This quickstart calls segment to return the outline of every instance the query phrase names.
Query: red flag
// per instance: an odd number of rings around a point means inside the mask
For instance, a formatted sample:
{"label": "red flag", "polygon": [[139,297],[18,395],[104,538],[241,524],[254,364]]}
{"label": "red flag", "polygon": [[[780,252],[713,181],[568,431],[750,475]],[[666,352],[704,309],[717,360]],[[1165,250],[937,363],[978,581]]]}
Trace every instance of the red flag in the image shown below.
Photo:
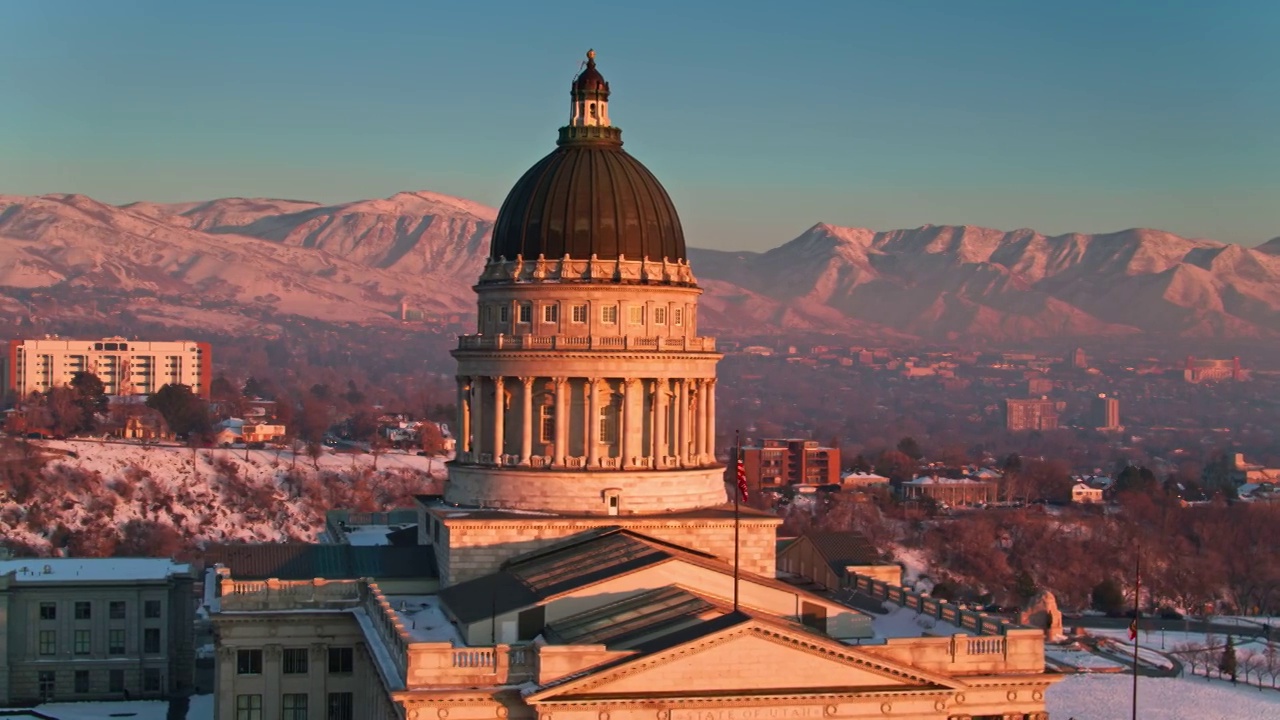
{"label": "red flag", "polygon": [[748,500],[748,488],[745,468],[741,452],[739,450],[737,462],[737,485],[744,502]]}

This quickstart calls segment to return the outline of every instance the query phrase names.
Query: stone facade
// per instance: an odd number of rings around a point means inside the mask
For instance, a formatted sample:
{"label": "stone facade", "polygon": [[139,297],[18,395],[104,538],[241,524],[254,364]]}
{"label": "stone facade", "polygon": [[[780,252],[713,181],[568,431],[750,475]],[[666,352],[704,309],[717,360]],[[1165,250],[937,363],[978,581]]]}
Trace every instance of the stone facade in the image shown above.
{"label": "stone facade", "polygon": [[[576,534],[608,527],[620,527],[683,547],[697,548],[732,562],[734,555],[734,522],[731,510],[707,510],[689,517],[676,514],[637,517],[544,517],[511,514],[472,512],[442,507],[424,510],[422,526],[430,536],[427,540],[437,547],[437,560],[442,586],[454,584],[495,571],[505,559],[544,548],[553,543]],[[767,577],[774,577],[776,568],[776,531],[781,519],[744,509],[739,525],[738,554],[741,570]]]}
{"label": "stone facade", "polygon": [[[130,579],[124,570],[117,580],[69,575],[59,570],[69,562],[110,563],[107,559],[78,560],[62,559],[31,559],[29,572],[12,571],[0,576],[0,705],[54,701],[120,699],[125,696],[160,699],[194,691],[194,635],[192,597],[193,578],[187,565],[175,565],[173,575],[151,579]],[[19,561],[5,561],[5,565],[23,564]]]}

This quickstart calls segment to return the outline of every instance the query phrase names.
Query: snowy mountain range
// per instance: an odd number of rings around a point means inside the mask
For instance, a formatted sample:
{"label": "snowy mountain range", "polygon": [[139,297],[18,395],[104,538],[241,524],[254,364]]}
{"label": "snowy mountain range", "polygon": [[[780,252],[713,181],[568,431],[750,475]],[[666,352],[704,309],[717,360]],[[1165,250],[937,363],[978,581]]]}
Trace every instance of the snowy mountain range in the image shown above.
{"label": "snowy mountain range", "polygon": [[[965,226],[933,226],[884,232],[819,224],[790,241],[764,253],[690,249],[690,262],[704,289],[702,323],[722,333],[747,329],[820,330],[889,337],[1021,339],[1073,336],[1165,335],[1201,338],[1280,338],[1280,237],[1253,249],[1141,228],[1108,234],[1046,236],[1030,230],[1004,231]],[[80,195],[0,196],[0,305],[17,314],[25,311],[18,299],[34,290],[53,298],[103,298],[92,307],[70,302],[59,312],[104,315],[126,305],[143,318],[182,327],[218,327],[235,333],[269,318],[290,316],[353,323],[390,322],[403,302],[431,317],[474,312],[472,285],[483,264],[496,211],[479,203],[430,192],[403,192],[389,198],[330,205],[301,201],[233,198],[180,204],[134,203],[117,207]]]}

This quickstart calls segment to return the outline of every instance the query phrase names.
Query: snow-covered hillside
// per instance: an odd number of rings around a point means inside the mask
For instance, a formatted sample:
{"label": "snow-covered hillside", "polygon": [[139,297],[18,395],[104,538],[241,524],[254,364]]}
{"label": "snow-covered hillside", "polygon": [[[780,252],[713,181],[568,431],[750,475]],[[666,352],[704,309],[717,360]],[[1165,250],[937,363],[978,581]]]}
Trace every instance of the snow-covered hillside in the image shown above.
{"label": "snow-covered hillside", "polygon": [[109,554],[121,544],[131,547],[153,541],[168,550],[174,543],[197,545],[213,541],[314,541],[323,530],[325,510],[340,508],[369,511],[412,505],[412,495],[437,490],[444,477],[443,459],[389,452],[375,455],[325,452],[315,460],[301,452],[296,458],[287,450],[198,449],[88,441],[52,441],[38,444],[49,459],[41,470],[24,472],[18,459],[10,460],[5,484],[0,486],[0,533],[10,544],[25,546],[43,554],[65,548],[76,554]]}

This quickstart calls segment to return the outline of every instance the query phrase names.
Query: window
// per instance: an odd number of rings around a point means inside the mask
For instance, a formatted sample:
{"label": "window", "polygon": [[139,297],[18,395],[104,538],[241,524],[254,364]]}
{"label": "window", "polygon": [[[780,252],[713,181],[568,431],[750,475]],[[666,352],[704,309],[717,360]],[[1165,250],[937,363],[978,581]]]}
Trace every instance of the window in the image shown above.
{"label": "window", "polygon": [[123,601],[111,601],[109,604],[109,618],[123,620],[126,616],[126,603]]}
{"label": "window", "polygon": [[56,671],[39,671],[38,676],[38,685],[39,693],[42,699],[47,700],[52,699],[56,693]]}
{"label": "window", "polygon": [[632,325],[640,325],[644,324],[644,306],[629,306],[629,323]]}
{"label": "window", "polygon": [[305,648],[285,648],[283,651],[283,674],[306,674],[308,671],[308,650]]}
{"label": "window", "polygon": [[544,305],[542,309],[543,321],[545,323],[558,323],[558,305],[551,304],[553,305]]}
{"label": "window", "polygon": [[617,317],[618,309],[616,305],[609,305],[601,307],[601,322],[604,324],[608,324],[612,325],[617,323]]}
{"label": "window", "polygon": [[542,404],[539,409],[540,415],[540,442],[544,444],[549,444],[554,442],[555,436],[555,409],[553,404]]}
{"label": "window", "polygon": [[161,652],[161,633],[159,628],[144,628],[144,643],[143,653],[157,653]]}
{"label": "window", "polygon": [[41,602],[39,606],[40,620],[56,620],[57,616],[57,608],[56,603],[50,602]]}
{"label": "window", "polygon": [[527,324],[531,322],[532,312],[532,305],[528,303],[523,303],[519,305],[518,323]]}
{"label": "window", "polygon": [[666,307],[655,307],[653,313],[653,322],[657,325],[664,325],[666,322]]}
{"label": "window", "polygon": [[145,668],[143,676],[143,691],[157,693],[162,691],[162,674],[160,668]]}
{"label": "window", "polygon": [[351,692],[341,692],[337,693],[329,693],[328,698],[328,707],[327,720],[354,720],[353,710],[354,704],[354,694]]}
{"label": "window", "polygon": [[249,694],[236,696],[236,720],[263,720],[263,703],[261,694]]}
{"label": "window", "polygon": [[[499,321],[504,324],[509,322],[510,316],[510,306],[505,304],[499,306]],[[305,705],[303,709],[305,715]]]}
{"label": "window", "polygon": [[74,692],[80,694],[86,693],[90,692],[90,676],[89,671],[83,670],[77,670],[74,674]]}
{"label": "window", "polygon": [[148,619],[159,619],[162,615],[162,605],[160,600],[146,600],[144,604],[144,617]]}
{"label": "window", "polygon": [[282,720],[307,720],[307,707],[308,695],[304,693],[288,693],[283,695],[282,712]]}
{"label": "window", "polygon": [[74,631],[73,644],[73,650],[75,655],[87,655],[91,653],[91,630],[87,629],[78,629]]}
{"label": "window", "polygon": [[262,651],[255,649],[244,649],[237,651],[237,674],[244,675],[257,675],[262,673]]}
{"label": "window", "polygon": [[126,652],[125,629],[110,629],[108,641],[108,655],[122,655]]}
{"label": "window", "polygon": [[618,409],[611,403],[600,408],[599,425],[599,433],[598,437],[601,444],[614,444],[617,440],[616,434]]}
{"label": "window", "polygon": [[114,693],[120,693],[125,690],[124,671],[119,669],[113,669],[109,671],[109,676],[108,691]]}
{"label": "window", "polygon": [[674,308],[672,311],[673,325],[678,326],[683,326],[683,315],[682,308]]}
{"label": "window", "polygon": [[571,319],[573,323],[579,324],[583,324],[587,322],[588,312],[587,305],[583,304],[578,304],[571,307]]}
{"label": "window", "polygon": [[349,674],[353,672],[354,656],[353,648],[330,648],[328,651],[328,668],[330,673],[335,674]]}
{"label": "window", "polygon": [[87,620],[91,619],[91,603],[87,601],[78,601],[74,603],[74,618],[77,620]]}
{"label": "window", "polygon": [[52,655],[56,653],[57,645],[56,634],[56,630],[40,630],[38,636],[39,654],[44,655]]}

